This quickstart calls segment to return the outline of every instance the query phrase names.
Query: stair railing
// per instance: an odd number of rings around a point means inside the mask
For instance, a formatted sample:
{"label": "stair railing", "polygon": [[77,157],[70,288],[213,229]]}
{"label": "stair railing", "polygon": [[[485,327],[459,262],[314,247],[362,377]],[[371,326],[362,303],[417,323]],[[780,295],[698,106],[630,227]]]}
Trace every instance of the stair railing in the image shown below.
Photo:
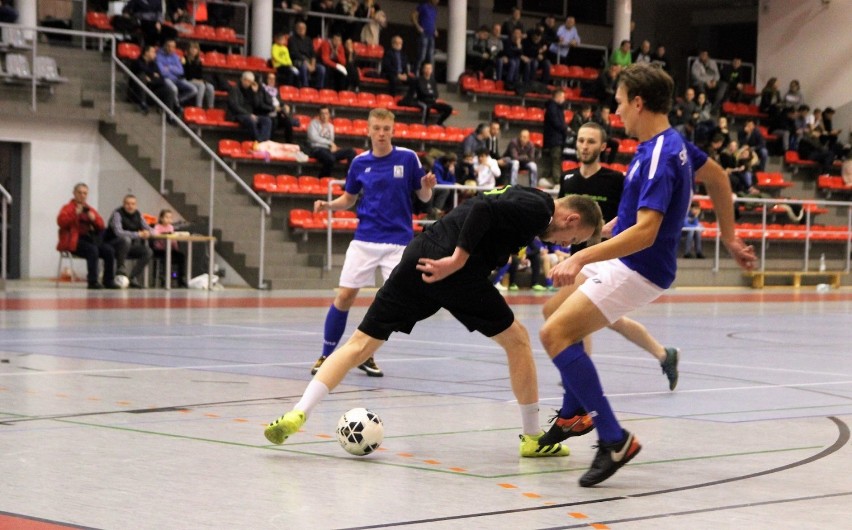
{"label": "stair railing", "polygon": [[3,282],[4,288],[7,277],[8,263],[8,208],[12,201],[12,195],[0,184],[0,198],[2,213],[0,219],[0,230],[2,230],[2,242],[0,245],[0,278]]}

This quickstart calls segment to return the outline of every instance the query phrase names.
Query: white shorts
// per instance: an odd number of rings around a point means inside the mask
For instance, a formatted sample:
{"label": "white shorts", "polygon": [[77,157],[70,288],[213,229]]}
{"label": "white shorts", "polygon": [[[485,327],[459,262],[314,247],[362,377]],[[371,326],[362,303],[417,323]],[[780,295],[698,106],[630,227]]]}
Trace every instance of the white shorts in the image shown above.
{"label": "white shorts", "polygon": [[348,247],[339,282],[340,287],[356,288],[371,287],[375,286],[375,269],[380,268],[385,281],[401,259],[405,246],[401,245],[381,243],[376,243],[353,240]]}
{"label": "white shorts", "polygon": [[647,305],[660,296],[665,290],[631,269],[618,259],[614,259],[606,261],[593,263],[583,267],[581,274],[587,278],[579,288],[602,313],[611,324],[623,316],[640,307]]}

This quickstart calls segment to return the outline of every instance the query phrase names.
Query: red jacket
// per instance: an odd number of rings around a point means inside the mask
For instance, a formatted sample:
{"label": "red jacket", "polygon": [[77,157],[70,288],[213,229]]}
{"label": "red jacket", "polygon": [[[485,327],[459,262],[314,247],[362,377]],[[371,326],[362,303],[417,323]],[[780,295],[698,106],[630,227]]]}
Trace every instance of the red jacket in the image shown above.
{"label": "red jacket", "polygon": [[342,44],[340,45],[333,52],[331,40],[327,39],[322,41],[320,48],[320,55],[322,63],[329,68],[335,68],[335,64],[340,64],[345,67],[347,66],[345,50]]}
{"label": "red jacket", "polygon": [[61,209],[57,217],[57,223],[59,227],[59,239],[56,249],[60,251],[76,252],[78,242],[80,235],[85,234],[93,229],[98,233],[104,230],[105,226],[104,220],[94,208],[88,205],[85,205],[94,216],[94,220],[90,219],[88,213],[82,212],[76,213],[77,204],[73,199]]}

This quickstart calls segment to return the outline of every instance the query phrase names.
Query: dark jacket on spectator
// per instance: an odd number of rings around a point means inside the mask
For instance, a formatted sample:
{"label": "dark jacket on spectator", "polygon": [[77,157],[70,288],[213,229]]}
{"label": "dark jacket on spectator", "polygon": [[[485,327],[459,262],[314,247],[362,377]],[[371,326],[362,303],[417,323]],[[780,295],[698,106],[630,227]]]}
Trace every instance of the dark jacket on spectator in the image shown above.
{"label": "dark jacket on spectator", "polygon": [[553,99],[547,102],[545,112],[543,134],[543,147],[546,148],[560,146],[564,144],[566,137],[566,125],[563,106],[558,104]]}
{"label": "dark jacket on spectator", "polygon": [[300,65],[303,61],[312,59],[316,57],[312,39],[306,35],[303,39],[294,33],[288,40],[288,47],[291,59],[296,66]]}
{"label": "dark jacket on spectator", "polygon": [[227,112],[230,119],[235,120],[237,116],[248,115],[267,116],[275,110],[270,98],[266,91],[261,88],[254,92],[251,87],[245,88],[239,83],[229,91],[227,103]]}

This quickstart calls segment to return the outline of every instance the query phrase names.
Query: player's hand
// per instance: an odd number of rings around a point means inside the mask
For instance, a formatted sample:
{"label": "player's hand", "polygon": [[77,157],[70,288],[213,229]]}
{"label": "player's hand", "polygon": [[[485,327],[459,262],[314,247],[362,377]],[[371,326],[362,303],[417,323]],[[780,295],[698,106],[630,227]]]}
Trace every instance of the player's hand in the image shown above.
{"label": "player's hand", "polygon": [[739,238],[735,238],[730,241],[723,241],[730,254],[735,260],[740,267],[746,270],[754,270],[758,260],[752,245],[747,245]]}
{"label": "player's hand", "polygon": [[601,237],[608,239],[612,237],[612,231],[617,221],[617,217],[611,220],[605,224],[602,228],[601,233]]}
{"label": "player's hand", "polygon": [[422,272],[422,278],[425,283],[435,283],[449,276],[462,268],[463,264],[459,264],[457,260],[452,256],[448,256],[437,260],[426,258],[419,258],[416,269]]}
{"label": "player's hand", "polygon": [[578,254],[574,254],[554,266],[550,271],[549,276],[552,280],[554,286],[559,287],[567,286],[573,284],[576,278],[582,269],[583,265],[577,258]]}
{"label": "player's hand", "polygon": [[328,201],[320,200],[316,200],[314,204],[314,213],[316,213],[326,211],[330,209]]}
{"label": "player's hand", "polygon": [[433,173],[429,172],[421,178],[421,187],[425,189],[433,189],[437,184],[437,179]]}

